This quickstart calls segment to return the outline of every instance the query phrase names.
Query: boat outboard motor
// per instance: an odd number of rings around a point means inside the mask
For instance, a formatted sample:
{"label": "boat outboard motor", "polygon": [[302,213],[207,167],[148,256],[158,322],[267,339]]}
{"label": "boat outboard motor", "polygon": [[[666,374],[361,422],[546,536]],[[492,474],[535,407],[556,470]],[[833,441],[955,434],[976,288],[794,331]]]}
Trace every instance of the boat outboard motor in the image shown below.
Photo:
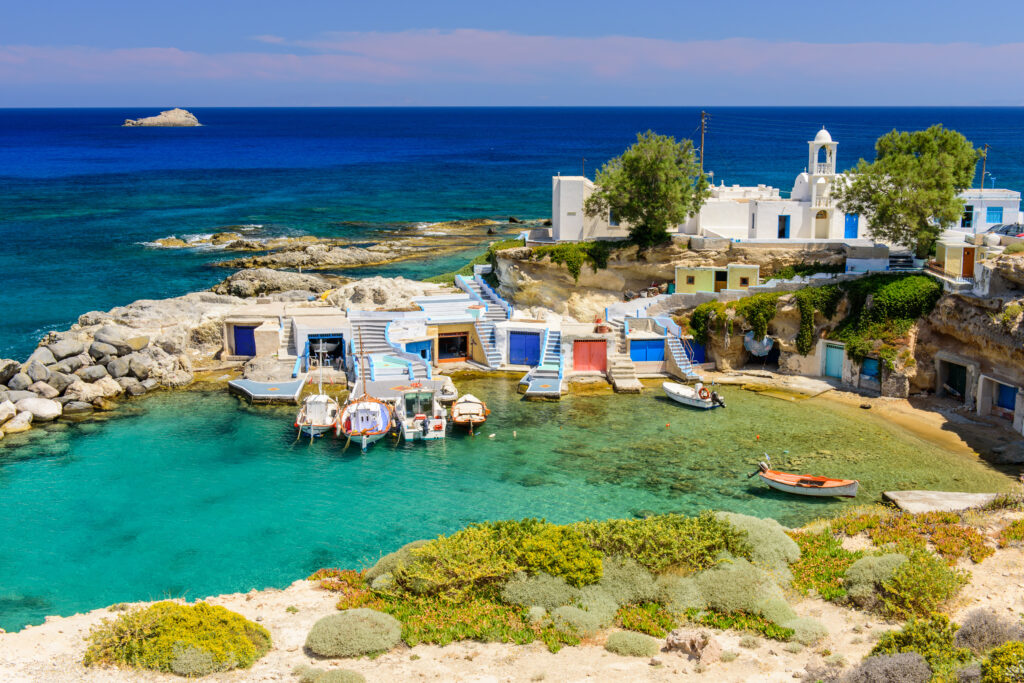
{"label": "boat outboard motor", "polygon": [[712,392],[710,398],[713,404],[717,404],[722,407],[727,407],[724,401],[717,392]]}
{"label": "boat outboard motor", "polygon": [[429,431],[429,421],[425,416],[421,423],[422,433],[425,438]]}

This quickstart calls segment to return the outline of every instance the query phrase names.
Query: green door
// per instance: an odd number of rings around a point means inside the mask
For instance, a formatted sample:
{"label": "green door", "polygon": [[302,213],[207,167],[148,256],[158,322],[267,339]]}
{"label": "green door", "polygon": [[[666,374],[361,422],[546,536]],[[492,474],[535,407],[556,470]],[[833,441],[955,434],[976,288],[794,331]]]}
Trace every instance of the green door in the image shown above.
{"label": "green door", "polygon": [[840,379],[842,378],[842,371],[845,354],[843,345],[826,344],[825,351],[825,367],[824,376]]}

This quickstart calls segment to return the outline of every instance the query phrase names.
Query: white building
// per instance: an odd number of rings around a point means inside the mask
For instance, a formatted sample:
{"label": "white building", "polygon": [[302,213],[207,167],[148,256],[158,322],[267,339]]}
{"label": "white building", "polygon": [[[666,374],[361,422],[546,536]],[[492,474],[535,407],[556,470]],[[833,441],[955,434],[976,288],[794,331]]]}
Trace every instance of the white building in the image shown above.
{"label": "white building", "polygon": [[[779,189],[765,185],[749,186],[711,186],[709,197],[696,215],[676,227],[675,233],[749,241],[777,241],[781,240],[850,242],[867,239],[867,222],[862,216],[844,213],[836,206],[834,191],[837,182],[842,182],[843,176],[837,173],[837,142],[833,141],[828,131],[822,128],[808,144],[808,169],[797,175],[788,198],[783,198]],[[616,221],[614,216],[585,216],[583,202],[596,190],[596,184],[582,176],[556,176],[553,180],[551,241],[581,241],[599,239],[622,239],[628,235],[627,226]],[[962,229],[981,232],[998,223],[1015,223],[1021,220],[1019,192],[999,189],[966,190],[962,195],[967,204]]]}

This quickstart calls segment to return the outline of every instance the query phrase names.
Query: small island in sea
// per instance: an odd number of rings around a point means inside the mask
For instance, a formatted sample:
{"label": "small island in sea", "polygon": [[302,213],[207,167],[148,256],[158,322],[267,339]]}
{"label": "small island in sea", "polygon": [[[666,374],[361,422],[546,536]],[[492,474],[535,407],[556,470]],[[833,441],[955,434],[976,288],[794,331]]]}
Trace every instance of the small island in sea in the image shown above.
{"label": "small island in sea", "polygon": [[121,127],[196,127],[201,125],[195,115],[185,109],[179,108],[162,111],[157,115],[135,119],[126,119]]}

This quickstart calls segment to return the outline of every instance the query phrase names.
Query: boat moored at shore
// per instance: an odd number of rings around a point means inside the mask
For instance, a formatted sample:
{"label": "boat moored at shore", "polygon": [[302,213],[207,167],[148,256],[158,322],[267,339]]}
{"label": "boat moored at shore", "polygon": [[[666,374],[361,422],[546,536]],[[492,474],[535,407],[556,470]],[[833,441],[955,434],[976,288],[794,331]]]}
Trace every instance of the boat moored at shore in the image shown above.
{"label": "boat moored at shore", "polygon": [[679,403],[701,409],[709,409],[717,407],[725,407],[724,399],[715,391],[710,390],[699,382],[692,387],[687,385],[674,382],[663,382],[662,387],[668,397]]}

